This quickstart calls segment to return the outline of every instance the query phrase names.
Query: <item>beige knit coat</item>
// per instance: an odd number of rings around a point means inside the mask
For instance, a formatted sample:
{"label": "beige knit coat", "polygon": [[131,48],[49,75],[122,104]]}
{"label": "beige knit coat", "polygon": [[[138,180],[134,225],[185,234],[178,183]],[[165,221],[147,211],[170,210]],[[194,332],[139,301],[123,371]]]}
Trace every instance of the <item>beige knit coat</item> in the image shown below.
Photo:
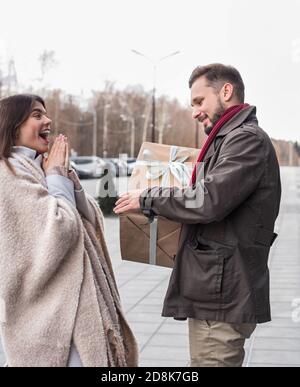
{"label": "beige knit coat", "polygon": [[90,196],[88,199],[95,214],[96,225],[93,225],[79,215],[76,209],[65,200],[52,197],[48,192],[43,171],[31,160],[23,155],[13,154],[12,156],[22,167],[14,177],[3,161],[0,161],[0,319],[2,339],[9,366],[66,366],[72,339],[84,366],[137,366],[137,348],[135,339],[123,315],[110,261],[103,234],[102,215],[95,201]]}

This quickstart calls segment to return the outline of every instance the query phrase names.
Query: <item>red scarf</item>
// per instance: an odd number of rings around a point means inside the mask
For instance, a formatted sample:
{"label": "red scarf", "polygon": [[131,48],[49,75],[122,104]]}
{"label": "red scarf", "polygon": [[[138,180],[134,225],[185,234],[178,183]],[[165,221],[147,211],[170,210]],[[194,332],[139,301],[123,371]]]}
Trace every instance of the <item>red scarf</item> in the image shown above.
{"label": "red scarf", "polygon": [[197,162],[193,170],[191,181],[191,185],[194,185],[196,181],[197,167],[198,163],[202,162],[209,148],[216,137],[216,136],[225,123],[226,123],[232,118],[238,113],[238,112],[250,106],[247,104],[239,104],[241,105],[236,105],[231,107],[227,109],[216,123],[210,133],[203,147],[202,148],[197,160]]}

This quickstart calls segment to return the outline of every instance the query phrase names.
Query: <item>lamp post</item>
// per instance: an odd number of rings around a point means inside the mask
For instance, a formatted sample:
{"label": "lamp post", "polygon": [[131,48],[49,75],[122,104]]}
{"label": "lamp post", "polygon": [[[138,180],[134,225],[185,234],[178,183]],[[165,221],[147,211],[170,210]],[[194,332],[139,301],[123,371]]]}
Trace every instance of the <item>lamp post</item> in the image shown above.
{"label": "lamp post", "polygon": [[108,151],[107,147],[108,143],[108,135],[107,116],[107,109],[109,109],[111,105],[105,101],[104,102],[103,122],[103,157],[107,159]]}
{"label": "lamp post", "polygon": [[97,114],[96,107],[93,103],[92,109],[93,119],[93,156],[97,156]]}
{"label": "lamp post", "polygon": [[156,111],[156,100],[155,96],[156,92],[156,73],[158,64],[162,61],[169,58],[174,56],[180,53],[180,51],[177,51],[170,54],[161,58],[157,61],[154,61],[150,58],[144,54],[136,50],[132,49],[131,51],[135,54],[141,56],[145,58],[152,64],[153,68],[153,80],[152,101],[152,120],[151,129],[152,127],[151,134],[151,141],[155,143],[155,131]]}

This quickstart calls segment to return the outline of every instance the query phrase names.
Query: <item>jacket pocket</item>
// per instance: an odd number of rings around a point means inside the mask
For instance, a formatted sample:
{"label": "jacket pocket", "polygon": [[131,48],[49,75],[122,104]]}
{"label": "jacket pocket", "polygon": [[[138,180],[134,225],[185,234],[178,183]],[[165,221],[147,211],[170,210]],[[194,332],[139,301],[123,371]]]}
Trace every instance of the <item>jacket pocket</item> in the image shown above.
{"label": "jacket pocket", "polygon": [[[185,258],[182,260],[181,275],[181,289],[182,295],[186,298],[197,302],[214,303],[223,303],[230,302],[231,286],[230,276],[231,268],[230,258],[233,253],[233,248],[203,239],[198,237],[196,241],[187,242]],[[223,281],[227,278],[226,283]]]}
{"label": "jacket pocket", "polygon": [[278,235],[272,231],[264,228],[262,227],[258,227],[255,233],[254,242],[264,246],[271,247],[273,244]]}

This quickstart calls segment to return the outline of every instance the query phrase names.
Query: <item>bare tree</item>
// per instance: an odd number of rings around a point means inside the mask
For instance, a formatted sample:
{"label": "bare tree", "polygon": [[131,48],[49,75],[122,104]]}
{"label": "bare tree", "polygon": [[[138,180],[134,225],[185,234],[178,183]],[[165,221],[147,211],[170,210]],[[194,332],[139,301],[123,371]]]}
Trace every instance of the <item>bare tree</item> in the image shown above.
{"label": "bare tree", "polygon": [[[0,98],[3,96],[7,95],[11,95],[12,93],[16,92],[18,86],[17,75],[14,58],[10,58],[10,59],[7,63],[3,63],[0,57]],[[6,66],[6,71],[5,69]]]}
{"label": "bare tree", "polygon": [[57,62],[55,58],[55,52],[52,50],[45,50],[40,54],[39,59],[41,72],[41,76],[40,80],[41,84],[44,80],[46,75],[49,70],[57,65]]}

